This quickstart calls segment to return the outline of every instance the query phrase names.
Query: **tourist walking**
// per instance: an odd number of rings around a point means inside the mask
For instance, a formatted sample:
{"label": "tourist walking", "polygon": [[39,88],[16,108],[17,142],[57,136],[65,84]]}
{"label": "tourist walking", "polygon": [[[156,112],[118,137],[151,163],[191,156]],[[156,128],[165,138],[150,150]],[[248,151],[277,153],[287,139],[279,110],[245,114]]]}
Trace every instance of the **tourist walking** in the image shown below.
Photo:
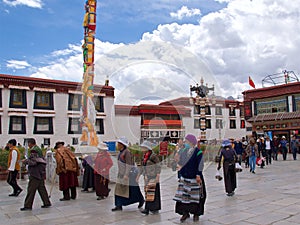
{"label": "tourist walking", "polygon": [[137,172],[135,170],[133,158],[131,153],[127,148],[129,144],[126,137],[121,137],[117,142],[117,149],[120,151],[118,155],[118,167],[117,182],[115,188],[115,206],[111,211],[121,211],[123,206],[125,206],[139,202],[138,208],[142,207],[144,203],[144,198],[140,190],[139,184],[136,181]]}
{"label": "tourist walking", "polygon": [[144,141],[141,145],[141,149],[143,153],[143,156],[141,168],[139,175],[137,177],[137,183],[141,174],[142,175],[144,176],[145,186],[145,196],[146,194],[145,200],[146,202],[145,207],[143,211],[141,211],[143,214],[148,215],[149,211],[154,214],[157,214],[158,212],[161,208],[160,185],[160,179],[161,167],[159,157],[153,152],[152,147],[153,149],[153,145],[152,143],[148,141]]}
{"label": "tourist walking", "polygon": [[44,179],[45,181],[46,175],[46,163],[45,159],[41,156],[40,156],[42,151],[41,150],[36,144],[35,139],[29,139],[28,141],[28,145],[30,148],[30,154],[29,158],[24,160],[23,163],[27,165],[28,165],[28,170],[29,180],[27,188],[27,193],[24,204],[24,207],[20,209],[21,211],[32,210],[32,206],[33,204],[36,191],[38,191],[43,203],[42,208],[47,208],[51,206],[51,202],[50,202],[48,193],[46,189]]}
{"label": "tourist walking", "polygon": [[235,151],[232,147],[232,146],[231,142],[227,139],[226,139],[222,141],[222,148],[220,152],[220,159],[224,158],[222,159],[224,160],[220,160],[217,168],[217,170],[220,170],[221,166],[221,161],[223,161],[223,170],[224,178],[225,190],[227,194],[227,196],[232,196],[235,194],[235,190],[237,186],[236,176],[235,163],[237,159],[237,155]]}
{"label": "tourist walking", "polygon": [[292,136],[291,145],[291,150],[293,155],[293,159],[296,160],[297,160],[297,155],[299,146],[300,146],[299,142],[296,138],[296,135],[294,135]]}
{"label": "tourist walking", "polygon": [[23,191],[21,187],[17,184],[17,177],[18,173],[20,170],[20,163],[21,155],[19,150],[16,146],[17,143],[15,139],[12,139],[8,141],[7,146],[9,147],[8,164],[8,173],[7,182],[13,189],[13,193],[9,194],[9,196],[13,196],[17,197]]}
{"label": "tourist walking", "polygon": [[236,141],[234,143],[234,149],[237,155],[237,161],[239,164],[240,165],[241,165],[243,152],[244,151],[242,141],[241,143],[240,139],[236,139]]}
{"label": "tourist walking", "polygon": [[250,138],[249,143],[249,144],[246,149],[247,158],[248,157],[249,157],[249,161],[250,173],[251,171],[254,175],[255,174],[256,162],[257,157],[259,156],[258,147],[256,143],[254,138]]}
{"label": "tourist walking", "polygon": [[83,175],[82,185],[82,189],[81,192],[89,193],[89,188],[93,189],[90,191],[94,191],[95,190],[94,179],[94,172],[93,163],[94,165],[93,159],[91,155],[84,154],[82,158],[81,157],[82,162],[82,166],[84,170]]}
{"label": "tourist walking", "polygon": [[287,156],[288,149],[287,148],[288,143],[285,136],[282,136],[282,137],[279,143],[279,147],[281,150],[283,156],[283,160],[286,160]]}
{"label": "tourist walking", "polygon": [[261,138],[257,139],[258,150],[259,152],[259,156],[261,160],[260,168],[264,168],[265,164],[266,156],[266,151],[265,147],[266,148],[264,139],[263,137],[259,137]]}
{"label": "tourist walking", "polygon": [[266,156],[266,163],[267,165],[272,163],[272,154],[274,147],[273,141],[269,139],[271,138],[268,136],[266,136],[265,144]]}
{"label": "tourist walking", "polygon": [[203,154],[201,150],[196,147],[197,143],[197,140],[195,136],[191,134],[187,134],[185,138],[185,144],[188,148],[188,150],[184,151],[181,156],[182,164],[180,171],[180,177],[177,191],[174,198],[173,198],[176,202],[175,208],[175,212],[181,215],[180,221],[183,222],[190,217],[190,214],[193,214],[193,219],[195,222],[199,220],[199,216],[204,215],[204,206],[206,199],[206,190],[205,183],[202,171],[203,171],[204,163]]}
{"label": "tourist walking", "polygon": [[107,150],[108,150],[108,148],[105,143],[100,143],[97,147],[99,151],[98,152],[94,162],[95,162],[94,167],[94,181],[97,200],[101,200],[107,197],[108,197],[110,190],[108,187],[109,182],[110,182],[109,178],[110,170],[113,165],[113,162],[110,155]]}
{"label": "tourist walking", "polygon": [[[76,187],[79,187],[78,182],[79,168],[77,160],[73,152],[68,148],[64,146],[64,142],[57,142],[54,148],[55,149],[56,149],[55,157],[57,165],[56,171],[56,175],[57,173],[59,177],[59,190],[63,192],[63,198],[60,199],[60,201],[67,201],[71,199],[76,199],[77,196]],[[71,196],[70,194],[71,191]]]}
{"label": "tourist walking", "polygon": [[276,135],[273,137],[273,158],[276,162],[278,159],[278,154],[280,141]]}

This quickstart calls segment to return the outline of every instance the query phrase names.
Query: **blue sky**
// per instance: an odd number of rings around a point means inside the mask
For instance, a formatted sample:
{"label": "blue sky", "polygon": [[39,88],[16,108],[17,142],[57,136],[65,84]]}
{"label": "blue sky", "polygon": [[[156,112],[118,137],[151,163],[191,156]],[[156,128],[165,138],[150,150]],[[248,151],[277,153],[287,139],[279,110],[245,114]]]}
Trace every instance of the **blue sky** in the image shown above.
{"label": "blue sky", "polygon": [[[96,82],[102,85],[107,77],[116,90],[116,102],[122,104],[138,104],[147,100],[163,101],[189,95],[189,85],[199,83],[202,76],[210,86],[214,83],[216,95],[240,97],[244,90],[250,89],[247,78],[251,76],[258,88],[262,86],[261,80],[268,75],[288,70],[293,71],[298,77],[300,70],[299,66],[300,38],[300,14],[300,1],[280,0],[131,0],[124,1],[115,0],[97,1],[97,26],[95,48]],[[84,0],[0,0],[0,73],[6,74],[75,81],[82,81],[82,54],[81,43],[83,39],[82,23],[84,14]]]}
{"label": "blue sky", "polygon": [[[14,0],[9,1],[7,0],[0,3],[0,20],[1,34],[0,38],[1,48],[0,55],[1,73],[28,75],[31,71],[17,71],[6,67],[7,61],[12,59],[17,60],[24,60],[35,66],[49,64],[47,56],[52,52],[68,47],[68,44],[79,44],[83,37],[83,33],[82,24],[84,12],[84,0]],[[179,10],[184,5],[190,8],[200,8],[202,15],[221,9],[225,5],[212,0],[196,1],[195,0],[189,1],[172,0],[164,1],[155,1],[146,0],[142,1],[134,0],[123,1],[117,0],[97,1],[97,28],[96,37],[104,42],[117,43],[134,43],[140,40],[143,33],[152,31],[160,24],[176,22],[181,23],[196,23],[201,15],[194,16],[181,20],[171,17],[170,13]],[[36,2],[34,6],[29,2]]]}

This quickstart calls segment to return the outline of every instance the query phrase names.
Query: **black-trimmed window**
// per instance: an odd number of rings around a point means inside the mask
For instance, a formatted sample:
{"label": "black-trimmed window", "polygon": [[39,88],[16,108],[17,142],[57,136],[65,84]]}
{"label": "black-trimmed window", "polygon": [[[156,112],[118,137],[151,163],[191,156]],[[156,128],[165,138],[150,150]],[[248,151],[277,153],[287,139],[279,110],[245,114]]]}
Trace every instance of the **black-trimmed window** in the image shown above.
{"label": "black-trimmed window", "polygon": [[79,143],[79,139],[78,138],[74,138],[73,136],[72,141],[72,145],[78,145]]}
{"label": "black-trimmed window", "polygon": [[2,89],[0,89],[0,108],[2,108]]}
{"label": "black-trimmed window", "polygon": [[223,123],[222,119],[216,119],[216,129],[223,129]]}
{"label": "black-trimmed window", "polygon": [[243,129],[245,128],[245,120],[241,120],[240,123],[240,128]]}
{"label": "black-trimmed window", "polygon": [[97,134],[104,134],[104,123],[103,119],[96,119],[95,130],[96,128]]}
{"label": "black-trimmed window", "polygon": [[0,115],[0,134],[2,134],[2,117]]}
{"label": "black-trimmed window", "polygon": [[211,129],[211,119],[206,119],[205,124],[206,122],[206,127],[207,129]]}
{"label": "black-trimmed window", "polygon": [[200,129],[200,119],[194,119],[194,129]]}
{"label": "black-trimmed window", "polygon": [[220,106],[216,106],[215,111],[215,115],[222,115],[222,107]]}
{"label": "black-trimmed window", "polygon": [[230,129],[236,129],[236,120],[230,120]]}
{"label": "black-trimmed window", "polygon": [[35,92],[34,109],[43,109],[52,110],[54,109],[53,98],[53,93],[51,92],[45,92],[37,91]]}
{"label": "black-trimmed window", "polygon": [[53,134],[53,118],[51,117],[35,117],[34,128],[33,134]]}
{"label": "black-trimmed window", "polygon": [[206,105],[205,108],[205,114],[207,115],[211,115],[211,109],[209,105]]}
{"label": "black-trimmed window", "polygon": [[50,143],[50,138],[44,138],[44,144],[43,142],[44,146],[50,146],[51,142]]}
{"label": "black-trimmed window", "polygon": [[79,111],[81,106],[81,101],[82,95],[76,94],[69,94],[68,109],[68,110],[73,111]]}
{"label": "black-trimmed window", "polygon": [[236,112],[234,111],[236,111],[234,107],[230,107],[229,110],[229,116],[236,116]]}
{"label": "black-trimmed window", "polygon": [[10,116],[9,129],[9,134],[26,134],[26,126],[25,117],[23,116]]}
{"label": "black-trimmed window", "polygon": [[104,112],[104,100],[103,96],[95,96],[94,99],[95,110],[98,112]]}
{"label": "black-trimmed window", "polygon": [[27,90],[15,89],[11,89],[10,92],[10,100],[9,107],[12,108],[27,108],[26,91]]}
{"label": "black-trimmed window", "polygon": [[200,105],[194,105],[194,114],[198,115],[199,113],[200,115]]}
{"label": "black-trimmed window", "polygon": [[78,118],[69,118],[68,133],[69,134],[80,134],[82,131],[80,124],[80,119]]}

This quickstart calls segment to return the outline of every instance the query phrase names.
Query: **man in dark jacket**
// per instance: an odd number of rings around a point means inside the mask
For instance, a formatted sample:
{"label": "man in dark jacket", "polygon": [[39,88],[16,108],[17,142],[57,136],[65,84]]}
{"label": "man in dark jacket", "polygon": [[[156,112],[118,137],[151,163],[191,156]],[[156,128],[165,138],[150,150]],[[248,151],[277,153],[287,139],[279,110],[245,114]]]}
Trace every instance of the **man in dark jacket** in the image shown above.
{"label": "man in dark jacket", "polygon": [[[51,206],[51,204],[45,185],[44,178],[45,180],[46,168],[46,162],[43,157],[39,157],[39,151],[37,151],[33,149],[31,149],[29,158],[25,160],[24,159],[24,163],[28,165],[29,183],[28,182],[27,193],[23,208],[20,208],[21,211],[32,210],[32,207],[36,191],[38,190],[40,196],[43,202],[42,208],[47,208]],[[35,148],[38,147],[37,145]]]}

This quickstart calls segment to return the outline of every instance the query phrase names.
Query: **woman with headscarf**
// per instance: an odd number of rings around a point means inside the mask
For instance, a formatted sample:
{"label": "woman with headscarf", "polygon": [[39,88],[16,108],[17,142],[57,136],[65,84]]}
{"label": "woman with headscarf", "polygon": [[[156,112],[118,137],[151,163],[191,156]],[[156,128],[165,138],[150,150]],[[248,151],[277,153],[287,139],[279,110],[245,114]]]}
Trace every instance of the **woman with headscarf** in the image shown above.
{"label": "woman with headscarf", "polygon": [[180,174],[179,185],[175,197],[173,198],[176,202],[175,208],[175,212],[181,215],[180,221],[183,222],[190,217],[190,214],[194,214],[193,218],[194,222],[199,221],[199,216],[204,214],[204,206],[206,198],[206,190],[205,185],[204,178],[202,173],[204,165],[203,154],[201,150],[197,148],[197,140],[195,136],[191,134],[187,134],[185,138],[185,149],[180,156],[181,165]]}
{"label": "woman with headscarf", "polygon": [[145,208],[141,213],[148,215],[149,211],[154,214],[158,213],[158,212],[161,208],[160,186],[159,182],[160,178],[161,168],[160,161],[158,157],[152,150],[152,143],[148,141],[144,141],[141,145],[141,148],[144,155],[143,156],[142,164],[140,173],[137,177],[137,183],[141,174],[144,176],[146,201]]}
{"label": "woman with headscarf", "polygon": [[[59,188],[63,193],[63,198],[60,199],[60,201],[67,201],[71,199],[76,199],[77,193],[75,188],[79,186],[78,183],[79,168],[77,160],[73,152],[68,148],[64,146],[64,142],[57,142],[54,148],[55,149],[56,149],[55,157],[57,165],[56,170],[56,172],[59,177]],[[71,191],[71,196],[70,194]]]}
{"label": "woman with headscarf", "polygon": [[222,143],[222,148],[220,152],[220,160],[218,165],[217,170],[220,170],[221,166],[221,162],[223,161],[223,170],[224,178],[225,190],[227,194],[227,196],[233,196],[234,194],[235,188],[237,187],[236,176],[235,163],[237,160],[237,155],[235,151],[232,147],[231,143],[228,139],[224,139]]}
{"label": "woman with headscarf", "polygon": [[108,197],[110,190],[108,187],[109,181],[109,175],[110,169],[113,165],[113,163],[109,153],[107,152],[108,148],[105,143],[100,143],[97,148],[98,148],[99,152],[98,152],[94,162],[95,162],[94,167],[94,182],[95,186],[96,196],[98,196],[97,200],[101,200],[107,197]]}
{"label": "woman with headscarf", "polygon": [[134,163],[133,158],[131,153],[128,149],[128,141],[126,137],[120,137],[117,142],[117,149],[120,151],[118,155],[118,167],[117,182],[115,188],[115,206],[111,211],[121,211],[123,206],[125,206],[139,202],[138,208],[140,209],[144,203],[144,198],[141,192],[138,184],[136,181],[136,176],[134,168]]}

